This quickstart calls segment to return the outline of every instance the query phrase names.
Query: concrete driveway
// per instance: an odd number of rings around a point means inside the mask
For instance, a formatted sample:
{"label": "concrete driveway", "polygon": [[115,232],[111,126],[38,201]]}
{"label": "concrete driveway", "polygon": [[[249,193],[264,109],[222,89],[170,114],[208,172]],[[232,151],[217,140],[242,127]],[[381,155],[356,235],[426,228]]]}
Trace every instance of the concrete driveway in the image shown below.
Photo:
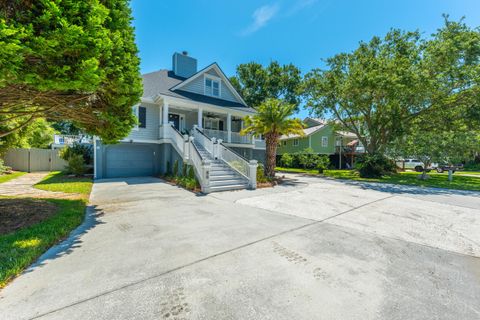
{"label": "concrete driveway", "polygon": [[273,189],[231,192],[199,196],[152,178],[104,180],[94,184],[92,206],[85,224],[66,241],[48,252],[37,263],[0,293],[0,319],[295,319],[480,319],[480,195],[475,193],[337,181],[291,175],[289,183]]}

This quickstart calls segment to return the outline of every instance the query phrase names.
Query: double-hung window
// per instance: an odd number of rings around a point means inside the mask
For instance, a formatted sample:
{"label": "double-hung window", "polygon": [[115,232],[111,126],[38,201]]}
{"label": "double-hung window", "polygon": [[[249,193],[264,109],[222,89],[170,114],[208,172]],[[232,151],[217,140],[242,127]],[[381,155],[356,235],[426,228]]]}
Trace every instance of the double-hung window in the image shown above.
{"label": "double-hung window", "polygon": [[322,147],[328,147],[328,137],[326,136],[322,136],[322,140],[321,141]]}
{"label": "double-hung window", "polygon": [[220,95],[220,81],[212,78],[210,77],[205,77],[205,94],[216,97],[219,97]]}
{"label": "double-hung window", "polygon": [[137,106],[132,107],[132,110],[134,114],[137,118],[138,120],[138,124],[133,128],[136,130],[138,130],[138,128],[146,128],[146,108],[141,106],[135,105]]}
{"label": "double-hung window", "polygon": [[297,139],[293,139],[293,146],[298,146],[299,144],[299,140]]}

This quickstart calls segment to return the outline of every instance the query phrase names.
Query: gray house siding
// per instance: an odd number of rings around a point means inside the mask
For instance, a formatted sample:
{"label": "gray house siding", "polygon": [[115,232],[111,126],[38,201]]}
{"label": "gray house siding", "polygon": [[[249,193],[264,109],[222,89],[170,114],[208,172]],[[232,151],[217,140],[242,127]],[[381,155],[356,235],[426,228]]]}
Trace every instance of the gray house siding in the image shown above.
{"label": "gray house siding", "polygon": [[132,130],[126,139],[129,140],[157,140],[159,137],[159,115],[160,109],[159,111],[159,106],[151,104],[142,103],[141,106],[146,108],[146,127],[144,128],[132,129]]}
{"label": "gray house siding", "polygon": [[[180,89],[182,90],[195,93],[204,95],[204,79],[203,75],[201,75]],[[241,103],[234,95],[232,91],[226,85],[225,81],[221,80],[221,95],[219,98],[224,100],[236,102]],[[208,74],[221,78],[216,71],[212,69],[205,72]]]}
{"label": "gray house siding", "polygon": [[204,95],[204,78],[203,76],[199,76],[199,77],[195,79],[181,88],[181,90],[182,90],[199,94]]}
{"label": "gray house siding", "polygon": [[[168,143],[162,144],[140,143],[123,143],[108,145],[102,144],[101,140],[96,140],[96,173],[96,179],[138,176],[158,176],[172,171],[172,167],[176,160],[179,162],[179,171],[183,165],[183,159],[173,147]],[[127,156],[132,154],[136,154],[136,158]]]}

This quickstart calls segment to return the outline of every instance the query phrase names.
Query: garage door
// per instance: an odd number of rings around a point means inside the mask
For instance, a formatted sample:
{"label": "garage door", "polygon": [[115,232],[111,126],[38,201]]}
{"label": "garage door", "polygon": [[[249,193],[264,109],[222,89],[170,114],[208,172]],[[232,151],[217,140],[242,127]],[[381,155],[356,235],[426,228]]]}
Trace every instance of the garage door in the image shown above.
{"label": "garage door", "polygon": [[152,147],[143,145],[122,144],[118,145],[111,145],[106,148],[106,158],[105,160],[106,178],[124,177],[145,176],[150,176],[154,174],[154,151]]}

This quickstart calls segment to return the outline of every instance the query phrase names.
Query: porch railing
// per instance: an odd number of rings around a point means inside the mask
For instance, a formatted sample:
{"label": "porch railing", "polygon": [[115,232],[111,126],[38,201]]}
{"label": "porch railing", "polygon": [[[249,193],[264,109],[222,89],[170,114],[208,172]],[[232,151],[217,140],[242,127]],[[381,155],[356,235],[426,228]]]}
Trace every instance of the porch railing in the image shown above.
{"label": "porch railing", "polygon": [[238,132],[231,132],[230,135],[230,140],[229,142],[228,135],[228,131],[219,130],[207,129],[203,129],[203,132],[208,136],[212,138],[221,139],[225,142],[235,143],[242,144],[252,144],[253,140],[252,139],[252,135],[248,134],[246,135],[242,135]]}
{"label": "porch railing", "polygon": [[204,134],[211,138],[221,139],[225,141],[227,141],[228,137],[228,132],[226,131],[210,129],[203,129]]}

